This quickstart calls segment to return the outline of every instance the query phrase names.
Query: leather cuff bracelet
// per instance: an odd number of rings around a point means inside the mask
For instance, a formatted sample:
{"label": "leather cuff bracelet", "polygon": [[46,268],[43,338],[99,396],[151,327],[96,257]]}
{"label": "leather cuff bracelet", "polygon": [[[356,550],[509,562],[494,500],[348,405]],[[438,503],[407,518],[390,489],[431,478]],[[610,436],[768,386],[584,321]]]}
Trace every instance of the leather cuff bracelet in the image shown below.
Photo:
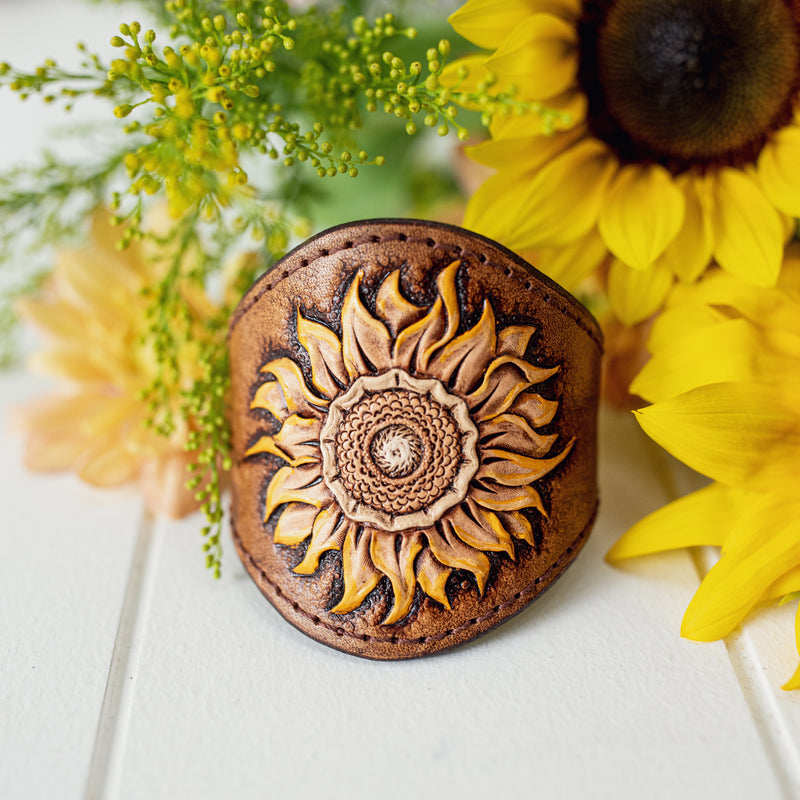
{"label": "leather cuff bracelet", "polygon": [[296,248],[258,281],[240,303],[231,324],[234,541],[246,568],[265,596],[291,624],[318,641],[349,653],[376,659],[401,659],[436,652],[472,639],[518,612],[561,574],[584,544],[596,512],[596,422],[601,336],[594,320],[577,301],[504,247],[460,228],[415,220],[373,220],[333,228]]}

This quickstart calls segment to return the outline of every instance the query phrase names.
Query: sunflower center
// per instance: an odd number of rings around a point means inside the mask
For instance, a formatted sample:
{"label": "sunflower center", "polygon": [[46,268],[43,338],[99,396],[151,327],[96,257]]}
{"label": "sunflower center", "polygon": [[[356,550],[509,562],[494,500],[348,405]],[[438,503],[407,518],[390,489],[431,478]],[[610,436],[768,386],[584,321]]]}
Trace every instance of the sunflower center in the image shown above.
{"label": "sunflower center", "polygon": [[379,470],[389,477],[394,478],[404,478],[411,474],[419,464],[422,458],[423,446],[421,438],[410,428],[405,425],[391,424],[381,429],[373,438],[370,450],[372,459]]}
{"label": "sunflower center", "polygon": [[476,451],[477,430],[462,399],[449,394],[439,381],[415,378],[396,368],[383,375],[359,377],[347,392],[332,402],[321,432],[320,447],[322,454],[324,480],[347,516],[354,521],[367,523],[385,530],[394,531],[430,526],[445,511],[465,498],[469,482],[479,467]]}
{"label": "sunflower center", "polygon": [[593,134],[604,140],[625,162],[659,162],[677,173],[690,168],[727,164],[738,166],[754,161],[770,134],[791,121],[800,85],[800,2],[796,0],[585,0],[583,13],[578,25],[581,42],[580,80],[589,102],[589,123]]}

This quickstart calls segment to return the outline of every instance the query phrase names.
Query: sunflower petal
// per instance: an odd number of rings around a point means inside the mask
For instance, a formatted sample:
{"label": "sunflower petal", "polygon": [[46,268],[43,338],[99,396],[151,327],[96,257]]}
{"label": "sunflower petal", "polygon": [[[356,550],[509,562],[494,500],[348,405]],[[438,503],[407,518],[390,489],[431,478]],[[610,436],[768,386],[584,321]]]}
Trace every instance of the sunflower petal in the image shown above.
{"label": "sunflower petal", "polygon": [[424,309],[411,303],[404,298],[400,290],[400,270],[395,270],[384,279],[379,288],[376,298],[376,311],[388,325],[395,335],[415,322],[422,316]]}
{"label": "sunflower petal", "polygon": [[792,217],[800,217],[800,126],[789,126],[775,133],[771,141],[765,145],[759,157],[757,168],[759,180],[766,196],[776,207]]}
{"label": "sunflower petal", "polygon": [[[394,601],[393,607],[388,615],[381,623],[385,625],[393,624],[406,616],[413,602],[416,588],[415,560],[422,547],[422,534],[418,531],[411,533],[394,534],[376,530],[373,534],[370,552],[375,567],[388,577],[392,586]],[[396,546],[398,535],[400,539],[399,551]]]}
{"label": "sunflower petal", "polygon": [[[284,395],[284,400],[287,410],[292,414],[296,413],[304,417],[320,417],[324,408],[329,404],[328,400],[317,396],[307,386],[304,377],[298,364],[290,358],[279,358],[263,366],[260,371],[265,374],[273,374]],[[268,403],[274,404],[274,389],[268,389],[261,393],[259,387],[250,408],[267,408]]]}
{"label": "sunflower petal", "polygon": [[479,427],[479,436],[482,450],[489,446],[503,449],[512,450],[526,456],[539,458],[547,454],[557,438],[557,434],[543,435],[536,433],[522,416],[506,413],[480,423]]}
{"label": "sunflower petal", "polygon": [[297,334],[299,342],[309,354],[311,365],[311,379],[316,389],[329,399],[335,398],[341,391],[341,387],[349,383],[342,356],[342,346],[336,334],[326,326],[305,318],[298,309],[297,314]]}
{"label": "sunflower petal", "polygon": [[498,512],[498,516],[505,530],[516,538],[524,541],[533,547],[536,547],[531,524],[527,517],[518,510],[513,512]]}
{"label": "sunflower petal", "polygon": [[490,562],[485,554],[465,544],[453,531],[446,516],[441,520],[440,529],[432,528],[424,530],[432,553],[441,564],[454,569],[463,569],[471,572],[475,575],[480,593],[483,593],[490,569]]}
{"label": "sunflower petal", "polygon": [[486,62],[486,67],[490,72],[517,79],[524,78],[526,93],[538,99],[545,99],[564,93],[575,81],[578,66],[577,47],[577,33],[573,24],[550,14],[536,13],[528,16],[513,28],[495,52]]}
{"label": "sunflower petal", "polygon": [[749,175],[733,168],[722,168],[716,178],[713,222],[714,230],[714,256],[722,268],[747,282],[761,286],[774,286],[779,275],[784,241],[783,225],[780,215],[764,195],[756,180]]}
{"label": "sunflower petal", "polygon": [[675,183],[683,194],[685,206],[685,212],[681,228],[663,252],[659,262],[683,282],[691,283],[697,279],[711,261],[713,246],[713,228],[710,210],[711,202],[707,185],[704,181],[696,181],[690,176],[680,176]]}
{"label": "sunflower petal", "polygon": [[483,374],[489,362],[494,356],[496,344],[496,324],[493,310],[489,301],[485,299],[482,316],[476,325],[451,341],[432,358],[428,365],[428,371],[444,383],[452,382],[453,391],[457,394],[465,394]]}
{"label": "sunflower petal", "polygon": [[508,355],[520,358],[524,358],[529,342],[532,336],[536,331],[535,326],[523,325],[512,325],[505,328],[497,334],[496,355],[500,356],[504,355]]}
{"label": "sunflower petal", "polygon": [[528,0],[469,0],[447,19],[455,30],[466,39],[483,48],[492,50],[498,48],[512,31],[535,11],[544,11],[562,16],[567,19],[575,19],[580,12],[580,0],[536,0],[532,3]]}
{"label": "sunflower petal", "polygon": [[534,508],[547,517],[540,495],[532,485],[514,486],[510,487],[490,482],[483,482],[480,487],[473,485],[470,489],[470,497],[477,503],[485,508],[495,511],[515,511],[528,508]]}
{"label": "sunflower petal", "polygon": [[523,417],[532,428],[541,427],[551,422],[558,410],[558,401],[545,399],[536,393],[526,391],[519,395],[509,408],[509,413]]}
{"label": "sunflower petal", "polygon": [[332,609],[331,613],[342,614],[356,609],[376,587],[383,575],[375,568],[370,553],[371,545],[374,531],[369,528],[364,528],[358,538],[358,526],[353,525],[347,531],[342,548],[342,571],[344,586],[344,592],[341,601]]}
{"label": "sunflower petal", "polygon": [[244,458],[261,453],[266,453],[278,456],[286,461],[292,466],[298,466],[320,460],[319,439],[321,426],[319,421],[315,419],[309,419],[292,414],[284,423],[278,433],[273,436],[269,435],[264,435],[244,453]]}
{"label": "sunflower petal", "polygon": [[696,546],[721,545],[733,526],[737,523],[741,512],[737,491],[716,483],[670,503],[641,520],[628,530],[612,547],[605,556],[608,561],[613,562],[663,551]]}
{"label": "sunflower petal", "polygon": [[312,574],[318,569],[320,556],[325,552],[332,549],[341,550],[346,535],[354,524],[345,520],[337,504],[333,503],[318,512],[312,527],[311,538],[303,560],[292,570],[298,574]]}
{"label": "sunflower petal", "polygon": [[616,259],[612,264],[608,278],[608,294],[611,307],[615,314],[624,324],[631,326],[654,314],[663,304],[675,280],[670,270],[659,263],[653,264],[647,270],[632,269]]}
{"label": "sunflower petal", "polygon": [[314,522],[319,512],[316,507],[302,503],[290,503],[280,515],[273,537],[274,543],[290,546],[298,545],[311,535]]}
{"label": "sunflower petal", "polygon": [[258,387],[252,400],[250,406],[251,410],[258,409],[266,410],[276,418],[279,422],[284,422],[290,414],[286,401],[285,395],[279,383],[274,380],[269,380]]}
{"label": "sunflower petal", "polygon": [[685,209],[684,195],[675,184],[669,172],[660,165],[640,166],[630,165],[623,168],[617,173],[606,198],[598,219],[598,229],[610,251],[622,262],[635,269],[644,270],[651,266],[675,237],[683,224]]}
{"label": "sunflower petal", "polygon": [[393,365],[409,371],[413,362],[416,372],[426,372],[431,355],[439,348],[447,344],[454,336],[459,326],[460,316],[455,279],[461,261],[456,261],[440,272],[437,281],[439,295],[426,315],[400,332],[397,337],[394,348]]}
{"label": "sunflower petal", "polygon": [[543,382],[558,372],[559,366],[547,369],[536,367],[523,360],[510,356],[501,356],[491,362],[480,386],[464,398],[472,413],[473,419],[479,423],[496,416],[509,409],[520,394],[535,384]]}
{"label": "sunflower petal", "polygon": [[342,330],[342,356],[347,373],[351,379],[370,373],[373,368],[379,372],[386,370],[391,366],[391,339],[386,326],[369,312],[360,299],[360,287],[364,272],[359,272],[354,279],[346,295],[341,312]]}
{"label": "sunflower petal", "polygon": [[[617,168],[616,160],[603,143],[594,139],[584,139],[546,163],[532,178],[527,177],[518,194],[511,194],[517,212],[513,214],[514,227],[504,238],[505,245],[517,251],[568,245],[587,234],[594,228],[607,193],[607,187]],[[512,187],[502,187],[504,191],[510,191]]]}
{"label": "sunflower petal", "polygon": [[771,492],[755,501],[740,518],[737,528],[726,541],[725,551],[718,562],[707,574],[685,613],[681,629],[682,635],[695,640],[710,641],[724,636],[736,627],[774,581],[789,568],[800,563],[800,519],[796,513],[788,514],[784,496]]}
{"label": "sunflower petal", "polygon": [[455,533],[462,541],[478,550],[496,552],[505,552],[510,558],[514,559],[514,546],[510,536],[502,526],[496,515],[490,511],[482,508],[474,502],[467,500],[469,515],[462,504],[455,506],[448,514],[448,520]]}
{"label": "sunflower petal", "polygon": [[575,440],[573,438],[558,455],[549,459],[539,459],[526,457],[513,452],[491,448],[483,451],[482,457],[483,461],[476,476],[477,480],[491,480],[506,486],[522,486],[537,480],[550,472],[566,458],[574,445]]}
{"label": "sunflower petal", "polygon": [[451,610],[451,606],[446,593],[446,587],[447,581],[452,572],[450,568],[443,566],[433,556],[429,548],[424,548],[416,561],[417,580],[423,592],[430,597],[442,604],[446,609]]}
{"label": "sunflower petal", "polygon": [[546,163],[586,135],[584,127],[557,134],[531,134],[529,122],[523,136],[506,137],[494,137],[478,144],[463,148],[470,159],[493,169],[511,171],[519,174],[539,169]]}
{"label": "sunflower petal", "polygon": [[652,439],[690,467],[722,483],[743,485],[759,477],[766,479],[771,475],[777,476],[783,464],[791,462],[799,447],[796,412],[777,404],[773,387],[743,383],[721,383],[702,386],[678,396],[634,412],[641,426]]}
{"label": "sunflower petal", "polygon": [[304,503],[319,508],[330,503],[333,498],[321,477],[321,467],[319,463],[301,465],[295,468],[288,466],[278,470],[270,481],[267,491],[264,518],[266,522],[276,508],[283,503],[294,502]]}

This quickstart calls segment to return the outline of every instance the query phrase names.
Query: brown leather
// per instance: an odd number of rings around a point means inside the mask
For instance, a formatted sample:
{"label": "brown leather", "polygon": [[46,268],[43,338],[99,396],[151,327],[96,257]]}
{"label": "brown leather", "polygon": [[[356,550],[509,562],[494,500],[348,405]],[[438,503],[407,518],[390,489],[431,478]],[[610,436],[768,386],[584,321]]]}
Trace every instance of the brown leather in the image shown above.
{"label": "brown leather", "polygon": [[275,608],[299,630],[330,647],[373,659],[402,659],[437,652],[472,639],[518,612],[553,582],[573,560],[587,538],[596,514],[596,430],[601,334],[591,315],[569,294],[500,245],[457,227],[413,220],[371,220],[333,228],[299,246],[259,280],[242,300],[231,323],[232,419],[234,453],[232,518],[235,544],[250,575]]}

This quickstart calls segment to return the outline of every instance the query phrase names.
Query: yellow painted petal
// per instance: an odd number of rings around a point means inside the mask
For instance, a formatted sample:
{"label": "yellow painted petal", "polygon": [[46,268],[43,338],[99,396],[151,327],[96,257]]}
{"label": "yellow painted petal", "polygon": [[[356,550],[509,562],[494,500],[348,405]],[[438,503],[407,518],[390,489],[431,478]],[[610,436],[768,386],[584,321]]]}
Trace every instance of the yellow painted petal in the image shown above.
{"label": "yellow painted petal", "polygon": [[611,307],[616,316],[625,324],[631,326],[649,317],[661,308],[674,282],[673,275],[669,269],[657,263],[644,270],[630,268],[616,259],[612,264],[608,278],[608,294]]}
{"label": "yellow painted petal", "polygon": [[580,12],[580,0],[469,0],[448,18],[449,23],[464,38],[485,49],[496,49],[503,43],[504,39],[534,12],[546,12],[562,16],[566,19],[575,19]]}
{"label": "yellow painted petal", "polygon": [[296,468],[288,466],[278,470],[270,481],[267,491],[265,507],[264,520],[268,520],[271,515],[280,504],[291,502],[304,503],[319,508],[330,503],[333,498],[321,477],[321,467],[319,463],[302,465]]}
{"label": "yellow painted petal", "polygon": [[433,556],[429,548],[425,548],[419,555],[416,562],[417,581],[424,593],[443,605],[446,609],[451,610],[451,605],[446,593],[446,587],[447,581],[452,572],[450,568],[443,566]]}
{"label": "yellow painted petal", "polygon": [[448,512],[448,520],[458,538],[478,551],[505,552],[510,558],[514,559],[514,547],[512,539],[502,526],[496,515],[467,499],[468,514],[462,504],[456,506]]}
{"label": "yellow painted petal", "polygon": [[720,484],[714,484],[681,498],[659,509],[634,525],[616,542],[606,555],[607,560],[613,562],[663,551],[696,546],[721,545],[739,518],[741,508],[737,502],[738,492]]}
{"label": "yellow painted petal", "polygon": [[354,524],[345,520],[340,509],[336,503],[335,502],[318,512],[313,524],[311,532],[311,539],[303,559],[293,570],[297,574],[312,574],[318,569],[320,556],[325,552],[332,549],[341,550],[344,542],[345,537]]}
{"label": "yellow painted petal", "polygon": [[244,458],[263,453],[275,455],[287,461],[290,466],[298,466],[320,460],[319,442],[320,422],[315,419],[307,419],[293,414],[285,422],[279,432],[275,435],[264,435],[245,451]]}
{"label": "yellow painted petal", "polygon": [[376,587],[382,576],[373,564],[370,552],[373,533],[372,529],[364,529],[359,538],[357,526],[352,526],[347,532],[342,548],[344,593],[340,602],[332,609],[331,613],[342,614],[356,609]]}
{"label": "yellow painted petal", "polygon": [[627,266],[643,271],[651,266],[673,240],[683,224],[685,209],[684,195],[674,182],[669,172],[659,165],[642,166],[630,165],[620,169],[611,185],[598,219],[598,229],[610,251]]}
{"label": "yellow painted petal", "polygon": [[297,333],[299,342],[310,355],[312,382],[317,390],[329,399],[334,399],[348,382],[342,355],[342,346],[336,334],[326,326],[305,318],[298,309],[297,316]]}
{"label": "yellow painted petal", "polygon": [[540,495],[532,485],[515,486],[510,487],[488,482],[482,482],[481,486],[486,488],[480,488],[474,485],[470,487],[470,498],[483,507],[495,511],[515,511],[528,508],[535,508],[546,516]]}
{"label": "yellow painted petal", "polygon": [[428,372],[444,383],[451,385],[455,394],[462,395],[469,391],[481,377],[489,363],[494,358],[496,345],[496,322],[491,304],[485,299],[482,316],[474,326],[451,341],[434,355],[427,366]]}
{"label": "yellow painted petal", "polygon": [[496,354],[499,356],[508,355],[520,358],[524,358],[531,337],[536,331],[535,326],[525,325],[512,325],[505,328],[497,334]]}
{"label": "yellow painted petal", "polygon": [[274,542],[281,545],[294,546],[298,545],[311,535],[314,522],[320,512],[316,507],[302,503],[290,503],[281,514],[278,520],[273,537]]}
{"label": "yellow painted petal", "polygon": [[558,434],[542,435],[533,430],[525,418],[514,414],[505,413],[479,424],[479,440],[481,449],[491,447],[515,451],[525,456],[539,458],[547,454],[557,438]]}
{"label": "yellow painted petal", "polygon": [[404,298],[400,289],[400,270],[395,270],[387,276],[381,284],[376,297],[376,310],[378,314],[388,325],[395,335],[418,320],[424,314],[424,308],[415,305]]}
{"label": "yellow painted petal", "polygon": [[260,409],[265,410],[272,414],[275,418],[282,422],[290,415],[283,390],[277,381],[271,380],[260,385],[257,389],[250,405],[251,410]]}
{"label": "yellow painted petal", "polygon": [[562,247],[538,249],[533,261],[538,269],[571,292],[588,276],[603,263],[608,256],[608,250],[605,242],[596,229]]}
{"label": "yellow painted petal", "polygon": [[543,382],[559,371],[559,366],[547,369],[536,367],[523,360],[510,356],[501,356],[494,359],[489,366],[480,387],[464,397],[475,421],[479,423],[492,418],[508,410],[520,394],[535,384]]}
{"label": "yellow painted petal", "polygon": [[486,62],[486,67],[490,72],[524,82],[527,96],[543,100],[564,93],[575,81],[578,67],[577,34],[575,27],[570,23],[553,15],[540,13],[529,16],[516,25],[493,55]]}
{"label": "yellow painted petal", "polygon": [[783,212],[793,217],[800,217],[800,126],[789,126],[777,132],[771,141],[766,144],[759,157],[757,169],[760,183],[768,200]]}
{"label": "yellow painted petal", "polygon": [[[586,235],[594,228],[607,194],[608,185],[617,168],[617,162],[604,144],[594,139],[584,139],[557,156],[540,169],[532,178],[528,178],[519,194],[512,196],[517,209],[513,217],[515,225],[505,238],[507,246],[518,251],[567,245]],[[513,186],[506,186],[505,191],[512,190]]]}
{"label": "yellow painted petal", "polygon": [[[391,611],[382,622],[383,625],[390,625],[404,618],[407,614],[413,602],[416,588],[415,560],[423,545],[421,532],[394,534],[377,530],[373,532],[370,552],[374,566],[389,578],[393,591],[394,601]],[[396,547],[397,536],[400,540],[399,548]]]}
{"label": "yellow painted petal", "polygon": [[434,557],[443,565],[456,569],[466,569],[475,575],[480,593],[483,593],[491,566],[489,560],[485,554],[467,545],[453,532],[446,516],[442,518],[440,530],[432,528],[426,530],[425,534]]}
{"label": "yellow painted petal", "polygon": [[779,274],[783,250],[784,234],[781,216],[764,195],[756,180],[748,174],[731,168],[723,168],[716,177],[713,220],[714,238],[714,256],[722,268],[747,282],[761,286],[774,286]]}
{"label": "yellow painted petal", "polygon": [[522,417],[528,422],[531,427],[540,427],[551,422],[558,410],[558,402],[542,398],[539,394],[531,392],[523,392],[510,407],[509,412]]}
{"label": "yellow painted petal", "polygon": [[459,326],[460,314],[455,279],[461,261],[456,261],[441,271],[437,279],[439,295],[426,315],[400,332],[395,342],[393,354],[393,366],[408,370],[413,366],[415,372],[426,372],[431,355],[439,348],[447,344],[455,335]]}
{"label": "yellow painted petal", "polygon": [[[515,511],[513,512],[498,512],[497,516],[500,520],[505,530],[516,538],[524,541],[533,547],[536,546],[530,521],[522,512]],[[542,511],[545,517],[547,515]]]}
{"label": "yellow painted petal", "polygon": [[342,324],[342,354],[345,368],[351,379],[371,373],[373,367],[378,373],[391,367],[391,339],[385,325],[374,317],[360,301],[360,287],[364,272],[359,272],[354,279],[348,291],[343,304],[341,316]]}
{"label": "yellow painted petal", "polygon": [[505,486],[521,486],[534,482],[550,472],[565,459],[573,447],[575,441],[573,438],[558,455],[548,459],[538,459],[526,457],[513,452],[496,449],[487,449],[482,452],[482,463],[476,475],[476,480],[491,480]]}
{"label": "yellow painted petal", "polygon": [[706,576],[686,611],[680,633],[690,639],[708,641],[722,637],[736,627],[774,581],[788,569],[800,563],[800,520],[796,513],[788,514],[783,495],[775,493],[765,495],[752,505],[740,518],[738,527],[726,541],[726,547],[720,559]]}
{"label": "yellow painted petal", "polygon": [[699,472],[725,484],[744,485],[762,473],[778,475],[785,464],[795,458],[799,447],[796,411],[786,409],[776,404],[774,387],[743,383],[723,383],[702,386],[678,396],[634,412],[641,426],[650,437],[680,460]]}
{"label": "yellow painted petal", "polygon": [[[308,388],[301,370],[298,364],[290,358],[281,358],[268,363],[261,368],[261,373],[274,375],[284,395],[284,402],[288,411],[292,414],[298,414],[304,417],[320,417],[329,403],[327,399],[319,397]],[[251,404],[251,408],[267,408],[271,411],[275,406],[274,391],[271,387],[262,391],[260,386]]]}
{"label": "yellow painted petal", "polygon": [[690,283],[696,280],[709,265],[711,261],[713,248],[712,204],[707,182],[694,180],[691,176],[680,176],[676,181],[677,186],[684,196],[685,212],[682,226],[661,257],[660,262],[682,281]]}

